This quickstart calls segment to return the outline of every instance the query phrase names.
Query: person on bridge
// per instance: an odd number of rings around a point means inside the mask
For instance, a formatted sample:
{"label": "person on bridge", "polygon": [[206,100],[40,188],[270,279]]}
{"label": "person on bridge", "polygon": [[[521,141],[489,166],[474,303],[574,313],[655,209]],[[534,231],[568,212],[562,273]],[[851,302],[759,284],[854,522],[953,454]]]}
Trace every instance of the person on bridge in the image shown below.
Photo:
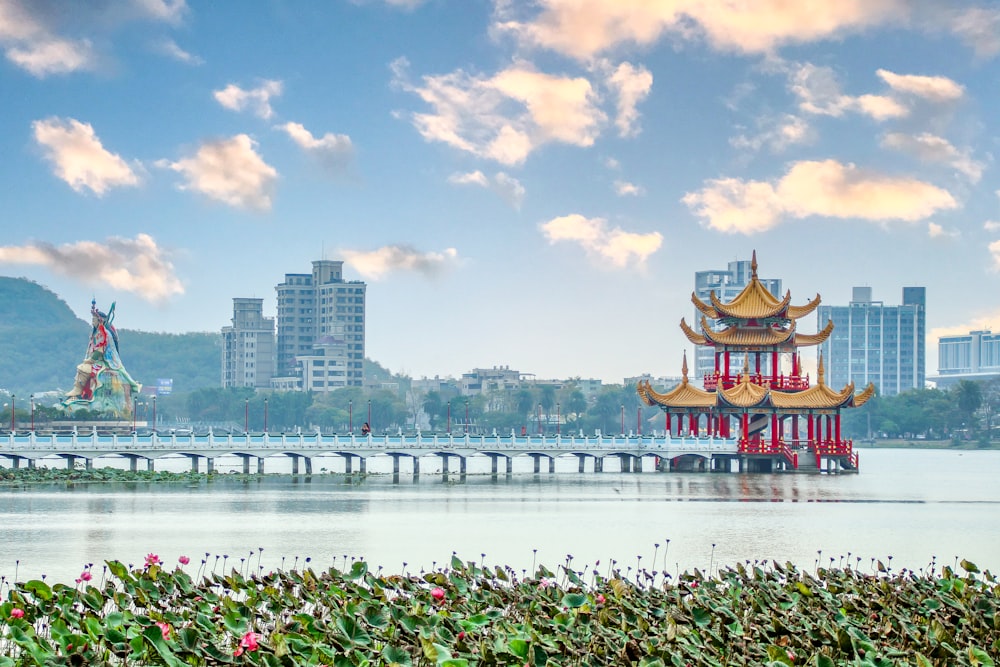
{"label": "person on bridge", "polygon": [[361,432],[362,436],[369,435],[371,431],[370,425],[366,422],[365,422],[362,427]]}

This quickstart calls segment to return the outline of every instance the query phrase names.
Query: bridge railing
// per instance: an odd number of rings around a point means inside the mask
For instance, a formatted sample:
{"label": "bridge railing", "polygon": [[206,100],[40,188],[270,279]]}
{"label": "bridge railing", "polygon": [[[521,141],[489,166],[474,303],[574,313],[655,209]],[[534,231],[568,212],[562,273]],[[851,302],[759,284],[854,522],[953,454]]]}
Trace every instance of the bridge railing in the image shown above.
{"label": "bridge railing", "polygon": [[241,449],[265,450],[302,449],[337,451],[422,449],[427,450],[461,449],[482,451],[501,450],[605,450],[610,451],[661,450],[703,452],[736,452],[736,439],[709,437],[640,436],[636,435],[580,437],[576,436],[456,435],[411,435],[407,434],[366,436],[310,433],[272,434],[262,433],[214,435],[190,434],[146,434],[122,435],[91,433],[66,434],[39,434],[31,432],[17,432],[0,439],[0,450],[19,451],[99,451],[215,449],[222,451],[233,451]]}

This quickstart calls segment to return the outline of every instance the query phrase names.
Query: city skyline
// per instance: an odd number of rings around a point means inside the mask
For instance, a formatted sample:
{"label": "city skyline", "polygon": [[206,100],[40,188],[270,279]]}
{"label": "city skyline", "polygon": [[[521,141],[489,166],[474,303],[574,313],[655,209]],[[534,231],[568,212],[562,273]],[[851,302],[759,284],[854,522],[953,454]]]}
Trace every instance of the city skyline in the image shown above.
{"label": "city skyline", "polygon": [[399,374],[459,377],[470,368],[510,365],[542,377],[592,377],[615,383],[643,373],[674,377],[689,345],[677,325],[690,314],[694,275],[757,254],[762,276],[779,279],[797,304],[821,294],[823,305],[847,305],[855,286],[869,286],[889,302],[904,286],[927,286],[927,371],[937,369],[937,337],[1000,326],[1000,305],[984,297],[1000,288],[1000,189],[994,163],[998,131],[1000,9],[986,2],[704,2],[363,0],[336,0],[314,6],[254,2],[252,9],[169,0],[113,0],[96,6],[65,1],[0,0],[0,86],[7,94],[0,158],[5,203],[0,274],[32,279],[58,294],[84,319],[92,300],[118,303],[120,327],[145,331],[218,331],[230,321],[233,298],[262,298],[265,318],[277,315],[275,284],[318,259],[344,261],[344,279],[367,283],[365,355]]}

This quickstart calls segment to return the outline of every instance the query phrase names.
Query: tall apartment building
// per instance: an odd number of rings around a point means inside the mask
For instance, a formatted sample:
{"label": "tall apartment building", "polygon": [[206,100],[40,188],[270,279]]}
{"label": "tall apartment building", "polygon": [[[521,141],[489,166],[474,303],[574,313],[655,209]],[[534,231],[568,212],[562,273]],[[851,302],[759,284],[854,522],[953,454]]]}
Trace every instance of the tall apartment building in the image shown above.
{"label": "tall apartment building", "polygon": [[[728,302],[735,298],[750,282],[752,273],[752,261],[747,260],[731,261],[726,270],[709,270],[695,272],[695,295],[705,303],[710,303],[710,294],[713,290],[720,301]],[[714,350],[708,346],[698,346],[695,351],[694,376],[699,379],[706,374],[714,372]],[[758,279],[762,285],[778,298],[782,298],[780,279]],[[702,313],[695,307],[692,325],[698,332],[702,332]],[[765,363],[770,364],[770,358]]]}
{"label": "tall apartment building", "polygon": [[345,386],[363,386],[363,363],[365,355],[366,285],[363,281],[345,281],[343,277],[343,261],[319,260],[312,262],[312,272],[308,274],[286,274],[284,282],[276,286],[277,298],[277,357],[278,373],[286,377],[298,375],[301,371],[297,359],[317,356],[317,343],[325,344],[322,339],[341,339],[345,348]]}
{"label": "tall apartment building", "polygon": [[962,380],[971,380],[980,381],[1000,378],[1000,333],[994,333],[990,330],[979,330],[960,335],[943,336],[938,339],[938,375],[932,378],[939,388],[947,388],[955,385]]}
{"label": "tall apartment building", "polygon": [[222,387],[241,387],[268,388],[275,369],[275,319],[263,317],[263,298],[234,298],[232,324],[222,328]]}
{"label": "tall apartment building", "polygon": [[829,319],[835,324],[832,334],[820,347],[826,369],[826,383],[830,386],[842,386],[852,381],[860,388],[872,381],[881,395],[893,395],[912,389],[923,388],[925,384],[926,287],[903,287],[902,305],[886,305],[882,302],[873,300],[871,287],[854,287],[851,302],[846,306],[819,306],[818,311],[818,328],[824,326]]}

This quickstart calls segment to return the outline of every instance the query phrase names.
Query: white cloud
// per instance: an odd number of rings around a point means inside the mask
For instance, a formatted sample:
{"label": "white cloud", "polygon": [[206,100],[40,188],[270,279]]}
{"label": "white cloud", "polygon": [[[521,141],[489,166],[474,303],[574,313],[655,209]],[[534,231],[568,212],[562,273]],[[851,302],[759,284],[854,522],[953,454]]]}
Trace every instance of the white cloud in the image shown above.
{"label": "white cloud", "polygon": [[605,159],[604,164],[609,169],[616,170],[620,170],[621,166],[620,161],[614,158],[610,157]]}
{"label": "white cloud", "polygon": [[363,276],[372,280],[379,280],[389,273],[396,271],[406,271],[420,274],[426,277],[433,278],[446,271],[455,267],[459,262],[457,249],[449,247],[441,252],[421,252],[408,245],[398,244],[385,246],[372,251],[343,250],[342,254],[346,263]]}
{"label": "white cloud", "polygon": [[334,171],[340,171],[353,159],[354,149],[353,144],[349,136],[339,134],[327,133],[321,138],[314,137],[302,124],[290,122],[278,127],[288,134],[295,143],[308,153],[316,157],[328,168]]}
{"label": "white cloud", "polygon": [[970,182],[977,183],[980,179],[985,168],[984,164],[973,159],[968,150],[960,151],[944,138],[927,133],[916,135],[909,135],[902,133],[889,133],[882,138],[881,143],[882,147],[891,148],[912,155],[925,162],[937,163],[949,165],[969,178]]}
{"label": "white cloud", "polygon": [[114,289],[131,292],[148,301],[161,302],[171,296],[184,293],[184,287],[176,276],[168,253],[148,234],[138,234],[134,239],[111,237],[101,242],[85,241],[57,246],[36,241],[23,246],[0,246],[0,263],[37,265],[44,266],[55,273],[67,276],[90,285],[105,285]]}
{"label": "white cloud", "polygon": [[790,114],[783,114],[777,117],[764,117],[758,120],[759,131],[755,135],[749,136],[742,134],[730,139],[730,144],[737,149],[756,151],[767,148],[774,153],[782,152],[790,146],[809,142],[813,140],[814,133],[807,121],[800,117]]}
{"label": "white cloud", "polygon": [[699,0],[590,0],[586,2],[568,2],[564,0],[538,0],[528,6],[539,10],[515,15],[521,4],[499,3],[495,31],[512,35],[524,45],[544,47],[584,61],[628,43],[648,47],[667,33],[682,39],[703,39],[716,50],[755,53],[770,52],[782,45],[838,38],[880,24],[902,22],[908,14],[908,4],[902,0],[842,0],[838,2],[823,0],[761,0],[714,2]]}
{"label": "white cloud", "polygon": [[642,187],[626,181],[618,180],[614,182],[614,190],[618,196],[638,196],[644,194],[644,190]]}
{"label": "white cloud", "polygon": [[237,112],[249,109],[257,116],[266,120],[271,118],[274,114],[270,101],[272,97],[276,97],[282,94],[283,86],[282,82],[277,80],[265,80],[259,87],[246,90],[234,84],[227,85],[224,89],[213,91],[213,96],[223,107]]}
{"label": "white cloud", "polygon": [[1000,221],[989,220],[983,223],[983,228],[988,231],[1000,231]]}
{"label": "white cloud", "polygon": [[952,229],[950,230],[946,229],[940,224],[933,222],[928,222],[928,234],[930,238],[957,238],[960,234],[959,230]]}
{"label": "white cloud", "polygon": [[991,242],[988,246],[988,249],[991,255],[993,262],[993,271],[1000,271],[1000,240]]}
{"label": "white cloud", "polygon": [[906,107],[891,97],[867,94],[859,96],[853,96],[844,94],[832,69],[828,67],[819,67],[807,62],[793,66],[789,73],[789,89],[800,99],[799,108],[806,113],[839,117],[848,112],[862,113],[878,121],[906,116],[910,112]]}
{"label": "white cloud", "polygon": [[106,150],[90,125],[73,119],[50,118],[32,122],[35,140],[45,149],[45,157],[53,166],[55,175],[70,185],[73,190],[80,192],[87,188],[100,197],[111,188],[121,186],[136,186],[139,182],[139,178],[134,170],[118,155]]}
{"label": "white cloud", "polygon": [[744,181],[733,178],[710,180],[701,191],[687,193],[682,200],[706,226],[721,232],[750,234],[765,231],[779,224],[784,217],[801,219],[814,216],[882,222],[893,220],[912,222],[924,219],[939,210],[957,208],[957,203],[948,191],[915,179],[867,172],[853,165],[828,160],[796,162],[776,184],[762,181]]}
{"label": "white cloud", "polygon": [[581,146],[592,145],[606,116],[597,106],[597,95],[589,81],[580,77],[561,77],[538,72],[525,63],[518,63],[491,76],[474,76],[458,70],[448,74],[423,77],[420,85],[410,83],[405,76],[406,61],[401,59],[393,63],[396,85],[419,96],[433,110],[428,113],[414,113],[412,123],[426,140],[442,142],[460,150],[508,165],[520,164],[539,146],[552,142]]}
{"label": "white cloud", "polygon": [[154,49],[159,53],[167,56],[177,61],[191,65],[201,65],[205,63],[203,59],[184,50],[173,39],[164,39],[154,43]]}
{"label": "white cloud", "polygon": [[642,234],[625,231],[619,227],[609,228],[607,221],[601,218],[587,218],[579,214],[571,214],[555,218],[539,225],[542,235],[552,244],[562,241],[577,243],[593,258],[614,268],[626,268],[632,265],[644,266],[647,259],[662,246],[663,236],[657,232]]}
{"label": "white cloud", "polygon": [[996,8],[974,7],[954,11],[950,18],[950,29],[961,39],[973,48],[976,54],[981,57],[992,57],[1000,52],[1000,11]]}
{"label": "white cloud", "polygon": [[466,173],[457,173],[450,175],[447,182],[458,185],[474,185],[492,190],[511,206],[519,210],[526,192],[519,180],[503,172],[499,172],[491,179],[478,170]]}
{"label": "white cloud", "polygon": [[183,175],[186,182],[181,188],[199,192],[211,198],[236,207],[268,210],[271,206],[272,194],[278,174],[274,168],[264,162],[254,149],[256,143],[245,134],[240,134],[231,138],[203,143],[194,156],[182,159],[176,162],[160,161],[157,165],[169,168]]}
{"label": "white cloud", "polygon": [[875,73],[896,92],[909,94],[939,103],[955,101],[961,98],[964,94],[964,87],[949,78],[940,76],[906,75],[897,74],[884,69],[880,69]]}
{"label": "white cloud", "polygon": [[636,67],[626,61],[611,69],[609,65],[606,83],[617,95],[615,124],[621,137],[632,137],[639,134],[637,105],[649,95],[653,81],[653,76],[647,69],[641,66]]}
{"label": "white cloud", "polygon": [[[133,21],[153,21],[176,24],[187,8],[183,0],[172,2],[160,0],[110,0],[95,3],[81,2],[64,3],[40,2],[33,0],[0,0],[0,45],[9,61],[40,79],[50,75],[97,69],[98,56],[89,38],[64,34],[67,28],[84,35],[89,31],[107,32]],[[62,4],[72,5],[71,9],[59,6]]]}

